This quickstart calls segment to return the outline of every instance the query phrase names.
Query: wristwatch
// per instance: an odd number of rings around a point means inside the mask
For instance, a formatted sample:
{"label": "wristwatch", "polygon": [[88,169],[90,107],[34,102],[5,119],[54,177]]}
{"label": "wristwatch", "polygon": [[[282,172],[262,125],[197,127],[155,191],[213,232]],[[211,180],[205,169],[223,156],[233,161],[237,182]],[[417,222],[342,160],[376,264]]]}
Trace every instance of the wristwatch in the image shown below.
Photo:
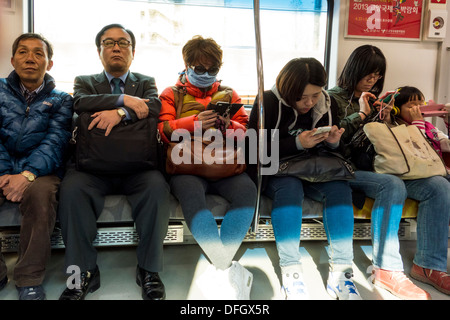
{"label": "wristwatch", "polygon": [[34,174],[29,171],[25,171],[21,172],[21,174],[22,175],[27,178],[28,181],[31,182],[35,181],[35,177],[36,178]]}
{"label": "wristwatch", "polygon": [[120,108],[116,110],[118,111],[117,112],[121,118],[122,119],[124,119],[126,116],[126,114],[124,110]]}

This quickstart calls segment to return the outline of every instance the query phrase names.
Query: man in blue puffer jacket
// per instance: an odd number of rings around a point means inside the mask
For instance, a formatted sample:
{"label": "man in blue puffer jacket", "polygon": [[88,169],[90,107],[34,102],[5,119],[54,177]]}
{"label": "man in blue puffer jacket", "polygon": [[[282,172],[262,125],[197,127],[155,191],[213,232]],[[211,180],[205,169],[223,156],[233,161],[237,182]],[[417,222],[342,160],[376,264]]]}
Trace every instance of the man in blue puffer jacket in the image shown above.
{"label": "man in blue puffer jacket", "polygon": [[[69,94],[56,90],[53,78],[47,73],[53,65],[51,44],[39,34],[26,33],[18,37],[13,44],[11,62],[14,68],[9,77],[0,81],[0,204],[6,201],[20,203],[19,208],[22,216],[18,257],[14,271],[14,278],[21,300],[36,300],[45,299],[45,293],[42,287],[45,271],[45,266],[51,252],[50,237],[55,224],[57,208],[57,192],[63,172],[66,152],[69,140],[73,110],[73,99]],[[4,287],[8,280],[6,276],[6,266],[0,252],[0,290]]]}

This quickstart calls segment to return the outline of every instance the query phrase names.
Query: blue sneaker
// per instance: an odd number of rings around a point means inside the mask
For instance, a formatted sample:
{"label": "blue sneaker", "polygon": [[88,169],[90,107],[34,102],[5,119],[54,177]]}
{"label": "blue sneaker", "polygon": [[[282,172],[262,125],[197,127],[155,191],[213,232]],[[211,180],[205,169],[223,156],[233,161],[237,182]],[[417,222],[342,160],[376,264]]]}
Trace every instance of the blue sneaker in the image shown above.
{"label": "blue sneaker", "polygon": [[45,300],[46,296],[43,288],[41,284],[37,286],[20,287],[16,287],[18,291],[19,296],[19,300]]}

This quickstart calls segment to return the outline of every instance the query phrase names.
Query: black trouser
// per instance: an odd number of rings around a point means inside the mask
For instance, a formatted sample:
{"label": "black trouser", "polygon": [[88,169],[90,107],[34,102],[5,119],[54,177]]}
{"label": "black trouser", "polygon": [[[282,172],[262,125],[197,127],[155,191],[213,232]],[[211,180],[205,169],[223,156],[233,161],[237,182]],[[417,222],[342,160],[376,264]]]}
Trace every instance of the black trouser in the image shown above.
{"label": "black trouser", "polygon": [[169,187],[161,173],[155,170],[140,172],[140,173],[121,176],[115,176],[95,175],[70,168],[61,183],[60,196],[59,217],[62,230],[62,234],[66,248],[65,261],[65,266],[75,265],[79,267],[82,272],[94,269],[97,262],[97,253],[92,243],[96,236],[97,232],[96,222],[104,207],[105,196],[109,194],[125,194],[131,206],[133,219],[135,223],[137,232],[140,240],[137,249],[138,266],[148,271],[159,272],[163,270],[163,242],[167,232],[169,217]]}

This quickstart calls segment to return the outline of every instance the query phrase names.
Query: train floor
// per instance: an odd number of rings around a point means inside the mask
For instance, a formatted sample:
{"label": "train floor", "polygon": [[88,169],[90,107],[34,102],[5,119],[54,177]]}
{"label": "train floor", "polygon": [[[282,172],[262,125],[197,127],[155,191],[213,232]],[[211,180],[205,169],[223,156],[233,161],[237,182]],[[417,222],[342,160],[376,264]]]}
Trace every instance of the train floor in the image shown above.
{"label": "train floor", "polygon": [[[141,300],[141,291],[135,280],[136,258],[135,247],[98,247],[98,263],[101,275],[101,287],[95,292],[88,295],[86,300]],[[164,270],[160,275],[166,287],[167,300],[206,300],[196,284],[196,280],[209,263],[196,243],[188,245],[165,245],[165,265]],[[280,269],[278,263],[278,256],[274,242],[265,242],[253,243],[245,242],[236,256],[242,265],[252,272],[254,277],[250,300],[278,300],[283,299],[280,289]],[[312,300],[331,300],[325,288],[328,271],[328,259],[325,247],[327,242],[315,240],[313,241],[303,241],[300,248],[306,284]],[[368,300],[398,300],[395,296],[384,290],[373,286],[370,281],[371,259],[371,242],[364,240],[354,240],[354,264],[353,268],[356,284],[363,299]],[[65,287],[67,276],[64,271],[64,249],[53,249],[44,284],[48,300],[57,300]],[[8,269],[8,276],[10,280],[6,286],[0,293],[0,300],[17,300],[17,293],[12,276],[13,268],[17,257],[17,253],[4,253]],[[409,275],[417,242],[409,240],[401,240],[401,252],[404,264],[405,273]],[[413,280],[413,282],[430,293],[433,300],[450,300],[450,296],[441,293],[429,285]],[[449,240],[449,258],[450,256],[450,238]]]}

